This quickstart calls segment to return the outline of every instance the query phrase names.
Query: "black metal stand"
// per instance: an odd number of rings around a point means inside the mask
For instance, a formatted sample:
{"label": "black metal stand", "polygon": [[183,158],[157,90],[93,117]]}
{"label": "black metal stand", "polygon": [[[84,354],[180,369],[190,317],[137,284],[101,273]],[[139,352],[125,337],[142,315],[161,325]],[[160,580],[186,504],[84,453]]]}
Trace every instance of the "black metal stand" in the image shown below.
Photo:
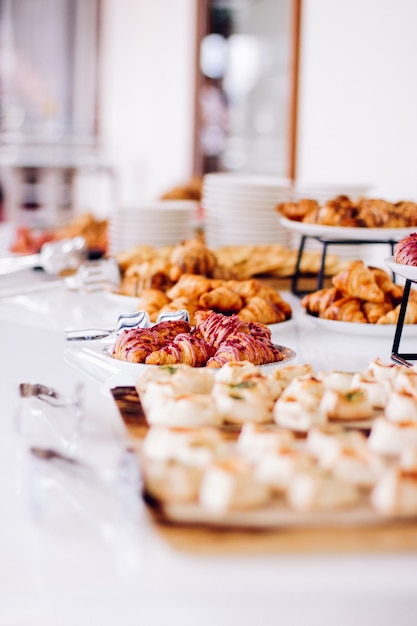
{"label": "black metal stand", "polygon": [[417,354],[409,353],[399,353],[399,347],[402,334],[406,311],[410,292],[411,284],[413,281],[406,279],[402,300],[393,343],[391,358],[395,363],[409,367],[413,365],[408,360],[417,360]]}
{"label": "black metal stand", "polygon": [[[304,296],[308,291],[299,289],[300,267],[306,241],[309,238],[314,239],[322,244],[322,252],[316,288],[318,290],[323,288],[325,273],[325,265],[327,253],[327,249],[329,245],[341,245],[386,244],[390,246],[391,255],[394,255],[394,247],[397,242],[392,240],[339,240],[330,240],[318,236],[302,235],[301,238],[297,256],[295,269],[292,281],[291,289],[293,294],[300,296]],[[393,273],[393,279],[395,283],[395,276]]]}

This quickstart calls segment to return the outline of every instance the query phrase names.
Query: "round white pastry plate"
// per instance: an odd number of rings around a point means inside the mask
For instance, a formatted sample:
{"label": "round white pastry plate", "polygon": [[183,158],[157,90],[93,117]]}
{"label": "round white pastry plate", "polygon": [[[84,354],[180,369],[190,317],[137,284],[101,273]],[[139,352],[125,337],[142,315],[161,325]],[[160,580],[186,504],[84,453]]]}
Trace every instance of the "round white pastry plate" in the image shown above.
{"label": "round white pastry plate", "polygon": [[[121,372],[129,373],[133,375],[140,375],[144,369],[151,367],[159,367],[142,363],[133,363],[113,358],[111,354],[112,350],[112,344],[108,344],[100,347],[101,353],[103,357],[111,362],[115,367],[119,368]],[[295,351],[290,348],[280,345],[274,344],[276,348],[278,348],[284,357],[279,361],[262,365],[260,367],[264,370],[271,370],[286,364],[291,361],[296,357]]]}
{"label": "round white pastry plate", "polygon": [[[363,336],[374,338],[394,338],[396,328],[397,324],[378,324],[362,323],[348,322],[333,320],[329,320],[317,317],[306,312],[306,316],[316,324],[322,330],[350,335]],[[404,324],[402,333],[406,337],[417,337],[417,324]]]}
{"label": "round white pastry plate", "polygon": [[325,239],[343,241],[343,240],[360,241],[379,241],[383,242],[398,241],[412,233],[417,231],[417,227],[397,228],[378,228],[342,227],[313,224],[291,220],[282,216],[280,219],[282,226],[303,235],[314,237],[319,237]]}
{"label": "round white pastry plate", "polygon": [[391,256],[384,259],[384,263],[388,266],[391,271],[406,279],[417,282],[417,266],[408,265],[396,263],[393,256]]}

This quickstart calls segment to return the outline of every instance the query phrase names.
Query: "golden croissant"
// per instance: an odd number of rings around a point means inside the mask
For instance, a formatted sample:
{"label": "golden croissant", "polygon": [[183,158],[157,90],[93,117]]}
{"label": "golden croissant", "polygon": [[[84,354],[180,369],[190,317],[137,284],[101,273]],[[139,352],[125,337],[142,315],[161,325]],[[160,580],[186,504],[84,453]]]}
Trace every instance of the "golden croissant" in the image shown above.
{"label": "golden croissant", "polygon": [[324,288],[306,295],[301,299],[301,304],[309,313],[316,314],[321,318],[325,310],[334,302],[342,297],[341,292],[335,287],[331,288]]}
{"label": "golden croissant", "polygon": [[155,322],[158,316],[160,309],[169,303],[169,299],[163,291],[158,289],[145,289],[139,297],[136,303],[137,310],[142,310],[146,311],[149,315],[151,321]]}
{"label": "golden croissant", "polygon": [[222,285],[201,295],[198,301],[201,307],[207,309],[211,309],[224,312],[236,312],[241,310],[243,306],[243,301],[240,295],[223,285]]}
{"label": "golden croissant", "polygon": [[153,352],[146,358],[145,363],[155,365],[185,364],[194,367],[200,367],[205,366],[208,361],[215,351],[213,347],[209,345],[201,338],[195,335],[185,333],[181,333],[175,337],[173,341],[158,350]]}
{"label": "golden croissant", "polygon": [[387,301],[379,304],[368,302],[364,302],[362,306],[362,310],[366,317],[368,322],[373,324],[377,323],[380,318],[390,312],[393,308],[391,301]]}
{"label": "golden croissant", "polygon": [[283,310],[279,308],[279,306],[259,296],[255,296],[246,300],[246,305],[239,311],[238,315],[239,319],[249,322],[250,321],[258,321],[264,324],[270,324],[283,322],[287,319]]}
{"label": "golden croissant", "polygon": [[367,323],[367,320],[361,308],[361,301],[357,298],[344,297],[336,301],[325,310],[322,316],[325,319],[349,322],[363,323]]}
{"label": "golden croissant", "polygon": [[[405,324],[417,324],[417,303],[413,300],[409,299],[407,305],[404,321]],[[377,324],[396,324],[398,320],[401,306],[401,303],[399,305],[378,319]]]}
{"label": "golden croissant", "polygon": [[332,282],[335,287],[341,291],[343,295],[353,297],[372,302],[379,303],[383,302],[385,298],[383,290],[379,287],[372,271],[360,260],[355,260],[349,264],[346,268],[333,277]]}

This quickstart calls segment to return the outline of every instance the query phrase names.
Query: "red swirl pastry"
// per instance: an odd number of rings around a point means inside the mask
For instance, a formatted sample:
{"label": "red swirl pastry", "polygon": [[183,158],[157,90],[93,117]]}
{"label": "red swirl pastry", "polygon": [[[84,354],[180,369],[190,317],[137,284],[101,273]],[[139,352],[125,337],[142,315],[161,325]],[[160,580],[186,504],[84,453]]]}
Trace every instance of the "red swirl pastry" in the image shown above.
{"label": "red swirl pastry", "polygon": [[404,238],[395,246],[394,253],[394,261],[397,263],[407,265],[417,266],[417,233],[412,233]]}
{"label": "red swirl pastry", "polygon": [[222,367],[225,363],[233,361],[241,361],[245,360],[249,361],[255,365],[259,365],[281,361],[283,357],[279,349],[267,339],[261,338],[257,338],[249,334],[239,332],[229,336],[226,341],[221,344],[212,358],[208,360],[207,366],[212,367]]}
{"label": "red swirl pastry", "polygon": [[154,329],[148,328],[134,328],[125,330],[117,337],[112,350],[112,356],[117,359],[137,363],[143,363],[148,355],[154,351],[159,349],[161,345],[161,339],[159,334]]}
{"label": "red swirl pastry", "polygon": [[202,339],[193,335],[185,333],[181,333],[176,336],[172,342],[158,350],[148,355],[144,363],[154,365],[165,365],[181,363],[189,365],[193,367],[200,367],[205,366],[207,361],[214,353],[214,348],[208,344]]}
{"label": "red swirl pastry", "polygon": [[236,314],[228,316],[212,311],[199,310],[195,312],[196,332],[203,337],[205,341],[216,348],[220,346],[230,335],[238,333],[244,333],[249,335],[251,331],[247,323],[239,319]]}

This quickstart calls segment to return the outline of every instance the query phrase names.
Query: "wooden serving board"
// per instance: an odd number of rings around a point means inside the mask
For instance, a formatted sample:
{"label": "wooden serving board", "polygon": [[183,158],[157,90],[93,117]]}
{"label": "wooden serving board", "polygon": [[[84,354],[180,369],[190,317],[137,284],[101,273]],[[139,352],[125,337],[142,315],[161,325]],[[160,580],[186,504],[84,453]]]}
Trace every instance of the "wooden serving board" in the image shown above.
{"label": "wooden serving board", "polygon": [[[324,518],[323,524],[304,524],[291,525],[290,521],[275,528],[254,525],[250,528],[243,528],[230,522],[226,525],[218,524],[214,525],[200,517],[196,522],[183,516],[180,507],[173,507],[171,516],[169,507],[165,507],[145,497],[149,515],[158,533],[176,549],[202,554],[266,554],[347,553],[404,552],[417,551],[417,520],[379,520],[374,523],[369,519],[362,525],[359,518],[352,517],[352,523],[340,523],[340,511],[333,524],[330,517]],[[133,386],[112,388],[111,392],[132,441],[132,446],[138,450],[148,428],[144,412],[137,393]],[[233,429],[229,433],[230,438],[237,438]]]}

